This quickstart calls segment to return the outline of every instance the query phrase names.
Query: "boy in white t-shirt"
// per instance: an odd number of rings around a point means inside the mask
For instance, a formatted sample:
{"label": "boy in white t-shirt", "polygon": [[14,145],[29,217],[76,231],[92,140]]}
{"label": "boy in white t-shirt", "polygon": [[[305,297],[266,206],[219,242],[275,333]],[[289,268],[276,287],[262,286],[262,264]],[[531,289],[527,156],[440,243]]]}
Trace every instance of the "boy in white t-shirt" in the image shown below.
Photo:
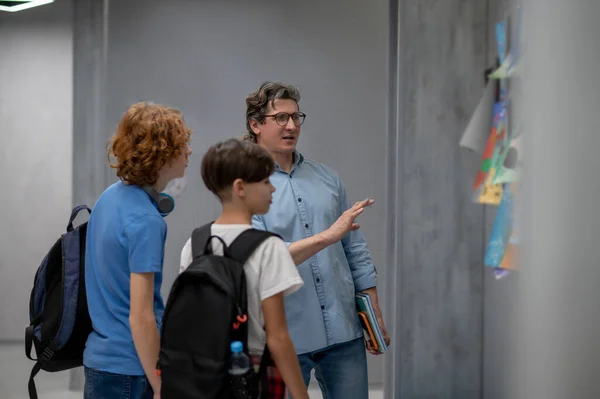
{"label": "boy in white t-shirt", "polygon": [[[285,243],[277,237],[270,237],[263,242],[248,259],[244,266],[246,278],[248,299],[248,348],[254,364],[259,364],[263,349],[267,345],[274,363],[267,372],[269,379],[269,398],[285,398],[286,387],[294,399],[309,398],[301,372],[299,362],[287,328],[284,304],[284,296],[297,290],[304,284]],[[229,246],[240,233],[252,227],[251,220],[253,215],[267,213],[270,207],[272,193],[276,190],[268,179],[274,170],[274,162],[266,150],[255,144],[236,139],[232,139],[211,146],[203,157],[201,172],[206,187],[218,197],[222,205],[222,212],[211,228],[211,233],[220,237]],[[182,249],[180,273],[192,263],[191,237]],[[213,253],[222,255],[222,245],[219,240],[212,240]]]}

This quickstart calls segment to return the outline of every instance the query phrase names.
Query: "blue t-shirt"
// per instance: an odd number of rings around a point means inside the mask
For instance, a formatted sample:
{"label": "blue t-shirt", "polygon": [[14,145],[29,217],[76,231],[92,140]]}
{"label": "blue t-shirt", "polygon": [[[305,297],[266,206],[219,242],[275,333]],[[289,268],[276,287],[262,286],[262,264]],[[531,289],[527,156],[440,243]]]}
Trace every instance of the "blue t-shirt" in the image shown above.
{"label": "blue t-shirt", "polygon": [[154,311],[159,332],[161,326],[164,304],[160,293],[167,226],[151,199],[140,187],[118,182],[108,188],[100,197],[93,208],[88,224],[86,245],[85,276],[87,299],[93,330],[87,339],[83,362],[86,367],[118,374],[131,375],[145,375],[133,342],[129,321],[130,307],[130,273],[154,272]]}

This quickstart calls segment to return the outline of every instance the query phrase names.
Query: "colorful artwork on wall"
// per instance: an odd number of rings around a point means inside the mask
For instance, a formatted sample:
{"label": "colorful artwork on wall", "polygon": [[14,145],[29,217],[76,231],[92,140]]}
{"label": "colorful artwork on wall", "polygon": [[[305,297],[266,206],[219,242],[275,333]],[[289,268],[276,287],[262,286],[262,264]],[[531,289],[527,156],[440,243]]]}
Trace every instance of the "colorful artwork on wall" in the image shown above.
{"label": "colorful artwork on wall", "polygon": [[476,203],[495,205],[499,205],[502,197],[503,189],[501,184],[491,184],[496,172],[494,161],[500,156],[500,152],[503,148],[507,134],[506,123],[507,112],[506,111],[506,104],[502,102],[498,102],[494,106],[492,128],[482,159],[480,170],[477,173],[474,184],[474,194],[473,198]]}
{"label": "colorful artwork on wall", "polygon": [[[497,64],[485,72],[490,80],[486,81],[486,90],[460,142],[460,146],[483,154],[474,180],[472,198],[474,203],[497,206],[497,210],[489,240],[484,256],[484,265],[492,269],[496,279],[501,279],[513,271],[520,270],[519,255],[521,240],[522,205],[518,195],[524,166],[523,157],[523,143],[519,108],[513,108],[518,95],[518,68],[523,56],[521,41],[521,31],[522,9],[518,7],[515,18],[509,17],[495,24]],[[486,111],[481,109],[484,99],[489,99],[487,115],[491,114],[491,119],[486,116]],[[498,88],[493,93],[495,99],[491,100],[491,85]],[[486,132],[489,128],[490,121],[492,131]]]}

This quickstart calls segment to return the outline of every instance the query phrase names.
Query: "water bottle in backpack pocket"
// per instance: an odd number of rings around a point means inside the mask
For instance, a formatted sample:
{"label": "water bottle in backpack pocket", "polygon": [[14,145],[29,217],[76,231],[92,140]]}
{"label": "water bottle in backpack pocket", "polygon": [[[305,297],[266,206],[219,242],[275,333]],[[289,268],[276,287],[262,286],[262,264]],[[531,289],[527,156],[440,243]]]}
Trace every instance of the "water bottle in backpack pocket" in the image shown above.
{"label": "water bottle in backpack pocket", "polygon": [[235,341],[230,344],[231,352],[228,364],[228,371],[231,381],[231,385],[235,399],[255,399],[258,395],[258,376],[255,372],[251,361],[248,355],[243,350],[243,343],[239,341]]}

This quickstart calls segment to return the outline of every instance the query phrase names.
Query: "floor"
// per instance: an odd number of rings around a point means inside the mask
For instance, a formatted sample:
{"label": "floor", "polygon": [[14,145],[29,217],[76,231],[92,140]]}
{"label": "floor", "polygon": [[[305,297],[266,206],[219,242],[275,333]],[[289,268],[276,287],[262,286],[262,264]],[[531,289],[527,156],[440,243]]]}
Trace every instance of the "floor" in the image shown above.
{"label": "floor", "polygon": [[[0,344],[0,399],[29,399],[27,385],[33,362],[26,358],[23,346],[19,344]],[[69,372],[48,373],[41,371],[35,379],[39,399],[82,399],[82,392],[69,392]],[[370,390],[369,399],[383,399],[383,394],[381,390]],[[309,392],[311,399],[323,399],[317,387],[311,388]]]}

